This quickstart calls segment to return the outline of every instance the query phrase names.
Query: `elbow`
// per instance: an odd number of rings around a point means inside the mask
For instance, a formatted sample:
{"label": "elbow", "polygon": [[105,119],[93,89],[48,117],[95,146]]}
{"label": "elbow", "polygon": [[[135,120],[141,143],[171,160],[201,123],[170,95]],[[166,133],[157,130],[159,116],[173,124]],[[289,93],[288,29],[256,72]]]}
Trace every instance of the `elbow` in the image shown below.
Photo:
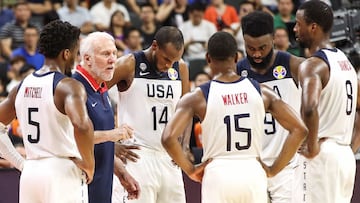
{"label": "elbow", "polygon": [[316,105],[311,105],[307,106],[302,106],[301,111],[302,117],[305,118],[309,118],[313,116],[317,111],[318,106]]}
{"label": "elbow", "polygon": [[83,134],[88,134],[88,132],[90,132],[94,130],[93,125],[90,119],[91,118],[85,118],[87,119],[80,120],[77,122],[73,122],[74,129],[75,131],[80,133]]}

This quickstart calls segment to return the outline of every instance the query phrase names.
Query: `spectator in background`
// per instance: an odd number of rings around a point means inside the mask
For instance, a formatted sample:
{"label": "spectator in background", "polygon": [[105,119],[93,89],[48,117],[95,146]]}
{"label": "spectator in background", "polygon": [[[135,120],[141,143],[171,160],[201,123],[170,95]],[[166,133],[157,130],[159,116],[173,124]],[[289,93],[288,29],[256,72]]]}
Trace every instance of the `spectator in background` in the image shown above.
{"label": "spectator in background", "polygon": [[139,29],[134,27],[130,27],[126,29],[125,28],[124,37],[124,41],[127,47],[124,51],[123,55],[124,55],[136,52],[136,51],[140,51],[143,49],[142,44],[141,34]]}
{"label": "spectator in background", "polygon": [[234,31],[234,36],[236,40],[238,47],[238,51],[241,51],[243,54],[245,51],[245,45],[243,37],[243,35],[241,27],[241,21],[244,16],[254,11],[255,9],[255,5],[253,2],[246,0],[245,0],[240,3],[239,8],[238,15],[239,21],[231,24],[230,26]]}
{"label": "spectator in background", "polygon": [[119,10],[117,10],[112,14],[110,19],[109,34],[113,36],[115,40],[115,43],[116,47],[119,51],[123,51],[127,48],[125,43],[124,42],[124,30],[126,26],[126,22],[125,21],[123,12]]}
{"label": "spectator in background", "polygon": [[97,3],[90,9],[90,13],[92,17],[92,20],[95,25],[96,29],[99,31],[104,31],[109,29],[110,22],[112,14],[116,11],[119,10],[123,13],[125,22],[130,24],[130,19],[128,11],[125,6],[119,3],[115,2],[115,0],[102,0]]}
{"label": "spectator in background", "polygon": [[30,9],[29,4],[25,2],[20,2],[15,4],[14,8],[15,20],[4,25],[0,32],[0,41],[2,53],[5,58],[9,59],[13,50],[23,45],[24,41],[24,30],[30,23],[31,12]]}
{"label": "spectator in background", "polygon": [[206,60],[205,59],[206,49],[207,51],[206,45],[209,38],[217,31],[215,25],[208,21],[203,19],[206,6],[200,3],[195,3],[189,6],[189,15],[190,19],[183,24],[183,25],[179,27],[183,34],[185,43],[184,46],[185,51],[184,60],[202,59]]}
{"label": "spectator in background", "polygon": [[286,23],[293,22],[295,22],[295,16],[292,12],[294,8],[294,5],[292,0],[277,0],[278,2],[278,15],[277,13],[274,17],[274,26],[275,28],[280,27],[287,28],[286,25]]}
{"label": "spectator in background", "polygon": [[141,13],[141,5],[145,4],[149,4],[153,7],[156,12],[158,8],[158,4],[157,0],[126,0],[127,4],[133,13],[137,14],[135,15],[140,15]]}
{"label": "spectator in background", "polygon": [[44,19],[45,15],[46,15],[53,10],[52,0],[27,0],[30,9],[32,14],[31,21],[36,23],[42,26],[44,25]]}
{"label": "spectator in background", "polygon": [[44,61],[44,56],[38,52],[37,45],[39,38],[39,31],[37,27],[30,25],[24,29],[24,45],[14,50],[11,57],[20,56],[24,57],[26,61],[26,63],[31,65],[34,66],[36,70],[40,69],[43,65]]}
{"label": "spectator in background", "polygon": [[291,53],[297,56],[301,56],[301,50],[295,39],[294,34],[292,36],[291,33],[293,33],[293,27],[295,24],[295,15],[292,13],[294,8],[293,0],[277,0],[278,2],[278,9],[279,13],[274,16],[274,28],[284,28],[287,32],[289,39],[290,44],[288,50]]}
{"label": "spectator in background", "polygon": [[187,2],[187,0],[165,0],[159,7],[158,11],[156,15],[156,20],[161,23],[162,23],[163,26],[171,26],[180,27],[183,23],[189,19],[189,12]]}
{"label": "spectator in background", "polygon": [[11,8],[8,7],[3,5],[3,1],[1,1],[0,4],[0,31],[4,25],[8,22],[11,22],[14,18],[14,14]]}
{"label": "spectator in background", "polygon": [[224,3],[224,0],[212,0],[210,5],[209,5],[205,11],[205,13],[204,18],[209,21],[213,23],[217,28],[218,30],[222,30],[223,27],[228,27],[233,23],[235,23],[239,21],[238,16],[235,8],[231,6]]}
{"label": "spectator in background", "polygon": [[287,29],[280,27],[276,28],[275,27],[274,34],[274,48],[281,51],[288,51],[289,46],[290,44],[288,35],[287,30]]}
{"label": "spectator in background", "polygon": [[266,12],[273,16],[274,15],[272,11],[265,6],[263,5],[262,0],[248,0],[252,2],[253,2],[255,6],[255,10],[260,11]]}
{"label": "spectator in background", "polygon": [[143,48],[147,48],[152,44],[155,34],[160,27],[155,18],[155,11],[151,4],[143,4],[141,7],[140,20],[141,18],[141,25],[140,29],[143,40],[142,42],[142,46]]}
{"label": "spectator in background", "polygon": [[82,34],[86,35],[93,31],[94,31],[94,27],[89,10],[83,7],[79,6],[78,1],[79,0],[64,0],[64,4],[63,5],[57,12],[60,20],[69,22],[71,24],[79,28],[80,28]]}
{"label": "spectator in background", "polygon": [[8,77],[10,80],[6,87],[6,91],[9,92],[17,85],[18,85],[22,78],[21,79],[20,72],[21,68],[26,64],[26,61],[24,57],[20,56],[16,56],[10,60],[10,68],[8,72]]}

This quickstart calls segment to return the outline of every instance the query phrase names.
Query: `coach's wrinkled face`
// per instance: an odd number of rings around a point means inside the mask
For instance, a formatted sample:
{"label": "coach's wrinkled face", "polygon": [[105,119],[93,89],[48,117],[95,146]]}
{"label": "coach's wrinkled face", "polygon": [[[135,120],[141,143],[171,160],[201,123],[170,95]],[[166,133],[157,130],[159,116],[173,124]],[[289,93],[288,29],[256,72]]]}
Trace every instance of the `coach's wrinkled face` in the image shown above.
{"label": "coach's wrinkled face", "polygon": [[114,65],[117,55],[117,50],[114,41],[108,38],[103,37],[98,40],[97,41],[95,46],[94,44],[94,49],[93,54],[89,54],[90,66],[89,64],[90,70],[93,74],[92,74],[99,84],[100,83],[105,81],[109,81],[112,79],[114,72]]}
{"label": "coach's wrinkled face", "polygon": [[156,41],[154,41],[152,45],[152,47],[154,51],[153,56],[153,60],[155,61],[158,71],[162,72],[166,72],[169,68],[171,68],[173,64],[181,59],[184,50],[184,46],[179,50],[177,50],[175,46],[171,43],[168,43],[161,47],[157,45]]}

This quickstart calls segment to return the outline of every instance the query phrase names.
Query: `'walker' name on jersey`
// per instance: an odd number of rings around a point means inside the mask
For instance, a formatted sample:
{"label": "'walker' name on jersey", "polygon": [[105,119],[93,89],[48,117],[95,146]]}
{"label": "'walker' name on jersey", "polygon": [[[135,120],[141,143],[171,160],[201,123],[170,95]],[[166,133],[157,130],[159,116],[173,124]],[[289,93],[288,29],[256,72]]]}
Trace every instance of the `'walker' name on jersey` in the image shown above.
{"label": "'walker' name on jersey", "polygon": [[35,98],[41,98],[42,88],[43,87],[25,87],[24,96],[24,97]]}
{"label": "'walker' name on jersey", "polygon": [[248,97],[246,92],[242,92],[244,93],[240,93],[230,94],[222,95],[222,100],[223,98],[224,105],[235,105],[244,104],[248,103]]}
{"label": "'walker' name on jersey", "polygon": [[174,97],[174,93],[171,85],[159,84],[151,84],[147,83],[147,96],[150,97],[165,98],[169,98],[173,99]]}

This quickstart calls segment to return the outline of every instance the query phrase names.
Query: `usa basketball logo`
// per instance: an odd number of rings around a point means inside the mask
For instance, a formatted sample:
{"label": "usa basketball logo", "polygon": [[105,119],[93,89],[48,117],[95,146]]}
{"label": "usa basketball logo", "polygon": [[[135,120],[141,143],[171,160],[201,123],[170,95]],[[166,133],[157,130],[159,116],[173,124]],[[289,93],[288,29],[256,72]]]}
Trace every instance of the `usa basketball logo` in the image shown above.
{"label": "usa basketball logo", "polygon": [[276,66],[273,70],[273,76],[277,79],[282,79],[286,76],[287,72],[285,68],[286,67],[280,66]]}
{"label": "usa basketball logo", "polygon": [[176,80],[178,77],[178,73],[174,68],[170,68],[169,70],[168,68],[168,77],[172,80]]}

